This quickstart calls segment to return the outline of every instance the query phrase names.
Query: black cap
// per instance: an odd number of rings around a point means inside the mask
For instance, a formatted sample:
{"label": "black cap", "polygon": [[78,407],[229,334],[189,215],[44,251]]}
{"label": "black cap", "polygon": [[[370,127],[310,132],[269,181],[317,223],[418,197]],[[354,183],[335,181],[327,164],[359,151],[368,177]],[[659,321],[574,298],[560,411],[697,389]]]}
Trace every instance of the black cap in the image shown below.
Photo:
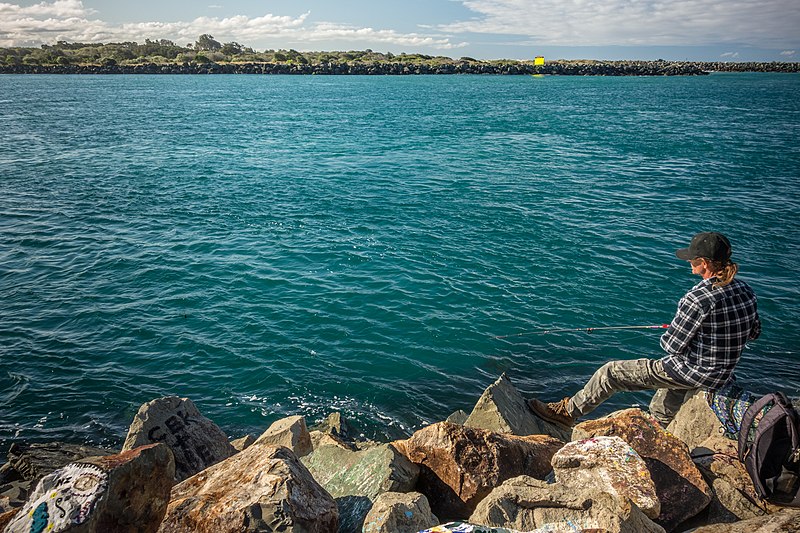
{"label": "black cap", "polygon": [[726,262],[731,256],[731,246],[729,240],[722,234],[715,232],[701,232],[694,236],[688,248],[683,248],[676,251],[676,256],[681,259],[686,260],[690,260],[698,258],[703,258],[715,261]]}

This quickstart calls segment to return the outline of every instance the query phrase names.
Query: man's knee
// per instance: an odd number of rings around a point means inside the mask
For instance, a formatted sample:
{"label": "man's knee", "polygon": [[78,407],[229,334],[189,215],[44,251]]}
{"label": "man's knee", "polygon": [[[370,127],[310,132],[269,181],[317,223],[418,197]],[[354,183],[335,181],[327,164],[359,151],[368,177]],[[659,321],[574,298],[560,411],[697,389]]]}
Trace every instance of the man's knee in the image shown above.
{"label": "man's knee", "polygon": [[685,402],[696,389],[691,390],[683,389],[674,389],[660,388],[655,393],[649,406],[650,414],[660,422],[665,428],[674,418],[677,413]]}
{"label": "man's knee", "polygon": [[648,381],[648,359],[638,359],[636,360],[624,360],[612,361],[604,365],[606,375],[616,383],[635,386],[640,385],[645,385]]}

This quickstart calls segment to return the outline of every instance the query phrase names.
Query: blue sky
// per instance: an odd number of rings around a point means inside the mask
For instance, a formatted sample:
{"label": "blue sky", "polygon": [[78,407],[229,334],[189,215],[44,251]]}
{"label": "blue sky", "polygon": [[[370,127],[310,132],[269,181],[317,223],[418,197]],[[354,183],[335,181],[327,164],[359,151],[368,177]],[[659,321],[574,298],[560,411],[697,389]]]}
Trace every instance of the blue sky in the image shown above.
{"label": "blue sky", "polygon": [[368,49],[396,53],[420,53],[458,57],[528,59],[540,54],[552,59],[653,59],[727,61],[797,61],[800,57],[800,0],[405,0],[401,2],[373,0],[326,1],[322,0],[257,0],[156,1],[82,0],[0,1],[0,46],[29,46],[61,40],[84,42],[142,41],[146,39],[169,39],[183,45],[194,42],[200,34],[209,33],[222,42],[234,41],[257,50],[291,48],[303,51]]}

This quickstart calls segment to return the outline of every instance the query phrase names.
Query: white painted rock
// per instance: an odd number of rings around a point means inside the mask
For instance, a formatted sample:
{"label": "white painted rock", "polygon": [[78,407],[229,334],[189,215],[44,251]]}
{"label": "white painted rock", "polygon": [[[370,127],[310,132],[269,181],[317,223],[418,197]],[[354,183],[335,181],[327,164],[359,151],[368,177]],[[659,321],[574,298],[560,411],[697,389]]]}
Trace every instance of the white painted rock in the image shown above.
{"label": "white painted rock", "polygon": [[570,442],[554,454],[551,463],[554,469],[556,481],[568,487],[593,487],[616,496],[623,496],[629,498],[650,518],[656,518],[660,513],[660,502],[656,494],[655,486],[645,463],[636,451],[622,439],[616,436],[601,436],[582,440]]}
{"label": "white painted rock", "polygon": [[98,533],[153,533],[157,530],[166,510],[174,475],[174,462],[169,450],[163,443],[142,447],[116,455],[88,458],[67,465],[43,477],[24,505],[7,526],[3,533],[58,533],[65,532]]}

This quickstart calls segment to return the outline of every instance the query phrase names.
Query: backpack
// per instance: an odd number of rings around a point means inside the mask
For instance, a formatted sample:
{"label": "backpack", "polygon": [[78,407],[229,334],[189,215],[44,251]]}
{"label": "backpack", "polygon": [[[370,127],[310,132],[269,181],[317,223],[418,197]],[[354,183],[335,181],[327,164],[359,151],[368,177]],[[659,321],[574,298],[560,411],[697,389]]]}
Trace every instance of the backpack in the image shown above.
{"label": "backpack", "polygon": [[748,408],[743,417],[738,442],[738,454],[752,480],[757,494],[763,499],[776,505],[792,507],[800,507],[800,415],[784,394],[778,392],[768,394],[757,400]]}

